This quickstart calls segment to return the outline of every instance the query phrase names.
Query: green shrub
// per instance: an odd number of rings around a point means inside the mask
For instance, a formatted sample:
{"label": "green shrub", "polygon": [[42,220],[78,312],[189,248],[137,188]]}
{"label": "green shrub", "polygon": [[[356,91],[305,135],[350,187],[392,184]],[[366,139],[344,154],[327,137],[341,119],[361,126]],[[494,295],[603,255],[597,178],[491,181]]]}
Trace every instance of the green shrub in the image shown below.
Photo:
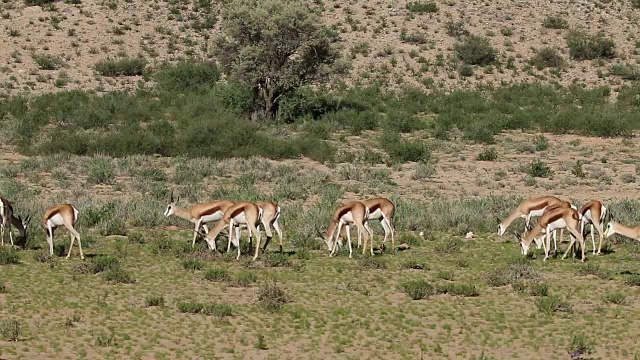
{"label": "green shrub", "polygon": [[253,272],[245,271],[240,271],[236,276],[234,283],[237,286],[244,287],[248,287],[257,282],[257,277]]}
{"label": "green shrub", "polygon": [[423,279],[413,280],[405,281],[400,284],[400,288],[413,300],[418,300],[426,298],[429,296],[434,294],[434,287]]}
{"label": "green shrub", "polygon": [[607,293],[604,297],[603,295],[603,300],[604,302],[618,305],[622,305],[626,304],[626,296],[623,294],[619,292],[610,292],[612,293]]}
{"label": "green shrub", "polygon": [[626,80],[640,80],[640,69],[636,66],[629,64],[615,64],[610,67],[610,74],[613,75],[619,76]]}
{"label": "green shrub", "polygon": [[62,66],[62,59],[59,57],[45,54],[39,55],[33,54],[33,59],[41,70],[55,70]]}
{"label": "green shrub", "polygon": [[459,74],[463,77],[469,77],[473,76],[473,68],[471,65],[467,64],[461,64],[458,70]]}
{"label": "green shrub", "polygon": [[543,283],[535,283],[530,286],[529,292],[531,296],[548,296],[549,294],[549,290],[547,285]]}
{"label": "green shrub", "polygon": [[584,334],[578,334],[573,336],[568,350],[570,355],[572,359],[581,359],[582,355],[594,353],[594,345]]}
{"label": "green shrub", "polygon": [[266,283],[261,286],[258,291],[258,303],[269,312],[279,312],[285,304],[289,302],[290,300],[283,289],[282,289],[275,282],[271,283]]}
{"label": "green shrub", "polygon": [[549,166],[540,160],[535,160],[531,162],[526,170],[527,174],[533,177],[543,178],[547,178],[552,175],[552,171]]}
{"label": "green shrub", "polygon": [[104,274],[104,279],[109,282],[116,283],[131,284],[136,282],[130,273],[118,267],[107,270]]}
{"label": "green shrub", "polygon": [[457,58],[466,64],[483,66],[493,64],[496,60],[497,52],[493,47],[488,38],[472,35],[462,42],[457,42],[454,46],[454,51]]}
{"label": "green shrub", "polygon": [[177,306],[179,312],[185,313],[211,315],[215,316],[220,319],[229,316],[233,316],[232,306],[225,304],[209,304],[199,303],[185,302],[181,302]]}
{"label": "green shrub", "polygon": [[498,156],[496,149],[492,147],[487,147],[489,148],[485,148],[481,153],[480,152],[476,158],[479,161],[496,161]]}
{"label": "green shrub", "polygon": [[537,53],[530,59],[530,64],[534,66],[539,70],[541,70],[549,67],[560,68],[564,66],[564,60],[560,54],[557,49],[550,47],[546,47],[536,52]]}
{"label": "green shrub", "polygon": [[40,6],[53,3],[57,0],[24,0],[26,6]]}
{"label": "green shrub", "polygon": [[397,163],[414,162],[428,162],[431,158],[431,151],[426,143],[419,141],[414,141],[401,139],[400,135],[397,133],[386,131],[383,135],[381,139],[382,146],[388,154],[392,161]]}
{"label": "green shrub", "polygon": [[230,277],[226,270],[217,268],[211,268],[204,274],[204,278],[207,280],[212,281],[226,281],[230,279]]}
{"label": "green shrub", "polygon": [[448,294],[467,297],[475,297],[480,295],[475,285],[471,284],[464,284],[448,283],[446,284],[440,284],[436,286],[436,292],[440,294]]}
{"label": "green shrub", "polygon": [[23,327],[21,321],[13,319],[6,319],[0,321],[0,334],[4,340],[17,342],[22,336],[22,331]]}
{"label": "green shrub", "polygon": [[183,260],[182,261],[182,265],[183,269],[190,271],[202,270],[203,265],[202,261],[201,261],[197,259],[185,259]]}
{"label": "green shrub", "polygon": [[429,2],[413,1],[412,2],[408,2],[406,5],[406,9],[413,13],[419,13],[417,14],[428,13],[435,13],[439,10],[437,5],[434,1]]}
{"label": "green shrub", "polygon": [[177,92],[200,90],[204,87],[209,88],[213,86],[220,78],[220,73],[214,64],[191,62],[181,62],[171,66],[166,66],[157,71],[153,76],[158,88],[163,91],[170,92],[179,91]]}
{"label": "green shrub", "polygon": [[124,58],[119,60],[109,59],[102,60],[93,65],[95,69],[100,75],[109,77],[130,76],[138,76],[142,75],[147,64],[146,60],[142,58]]}
{"label": "green shrub", "polygon": [[165,305],[164,295],[148,295],[145,299],[145,305],[148,307],[157,306],[161,307]]}
{"label": "green shrub", "polygon": [[640,275],[635,274],[633,275],[626,276],[624,280],[625,284],[629,285],[630,286],[640,286]]}
{"label": "green shrub", "polygon": [[616,56],[615,48],[615,44],[613,40],[605,38],[603,33],[591,34],[587,34],[586,32],[576,30],[569,33],[566,38],[567,44],[571,57],[576,60],[590,60],[600,58],[612,58]]}
{"label": "green shrub", "polygon": [[0,247],[0,265],[20,264],[19,256],[17,252],[17,251],[10,247]]}
{"label": "green shrub", "polygon": [[572,312],[572,308],[571,304],[563,300],[559,296],[550,295],[552,296],[541,297],[537,297],[535,301],[535,305],[537,306],[538,310],[546,314],[552,314],[555,312]]}
{"label": "green shrub", "polygon": [[565,29],[569,27],[569,26],[568,22],[564,19],[560,17],[554,16],[547,16],[543,21],[543,27],[551,29]]}

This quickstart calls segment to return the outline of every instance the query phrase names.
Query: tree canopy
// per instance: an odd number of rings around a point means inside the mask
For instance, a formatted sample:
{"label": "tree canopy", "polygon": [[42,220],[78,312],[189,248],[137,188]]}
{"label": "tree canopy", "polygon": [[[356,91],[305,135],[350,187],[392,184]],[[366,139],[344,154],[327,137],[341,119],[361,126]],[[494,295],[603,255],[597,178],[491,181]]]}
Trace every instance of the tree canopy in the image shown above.
{"label": "tree canopy", "polygon": [[215,38],[214,51],[221,68],[226,74],[250,86],[254,92],[264,103],[264,113],[267,118],[272,118],[277,110],[279,100],[285,95],[302,86],[326,79],[339,56],[334,44],[337,39],[337,34],[321,24],[320,17],[317,12],[301,0],[231,0],[224,5],[221,33]]}

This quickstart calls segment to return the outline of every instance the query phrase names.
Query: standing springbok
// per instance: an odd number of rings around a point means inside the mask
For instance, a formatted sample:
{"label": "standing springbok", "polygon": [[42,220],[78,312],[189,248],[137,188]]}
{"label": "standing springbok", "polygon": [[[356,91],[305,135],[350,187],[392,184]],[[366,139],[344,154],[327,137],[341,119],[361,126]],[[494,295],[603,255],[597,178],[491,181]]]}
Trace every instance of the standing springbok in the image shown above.
{"label": "standing springbok", "polygon": [[[361,201],[369,210],[368,220],[379,220],[384,230],[384,238],[381,246],[381,250],[385,250],[385,244],[390,234],[392,243],[392,252],[395,253],[395,230],[393,224],[393,219],[396,209],[395,204],[388,199],[380,197],[381,198],[374,198]],[[346,236],[346,233],[350,227],[344,227],[339,235],[340,247],[342,244],[342,237]],[[361,237],[359,233],[358,240],[358,249],[361,245]]]}
{"label": "standing springbok", "polygon": [[192,242],[192,247],[195,247],[195,242],[201,226],[204,226],[205,232],[209,231],[206,224],[210,222],[219,222],[223,217],[224,212],[236,202],[224,200],[218,200],[210,202],[194,204],[188,209],[178,207],[177,204],[180,198],[178,197],[174,202],[173,192],[171,192],[169,203],[164,213],[166,217],[173,215],[191,222],[195,224],[194,234]]}
{"label": "standing springbok", "polygon": [[352,258],[352,243],[349,228],[353,223],[358,229],[358,237],[364,236],[363,256],[366,253],[367,243],[371,237],[370,254],[374,256],[373,247],[373,234],[368,224],[369,208],[359,201],[353,201],[342,205],[337,208],[332,216],[331,223],[327,231],[326,236],[319,232],[320,237],[324,240],[328,247],[331,257],[335,254],[338,247],[338,238],[343,226],[345,226],[349,249],[349,258]]}
{"label": "standing springbok", "polygon": [[[581,234],[584,234],[585,225],[591,225],[591,235],[593,248],[592,255],[600,255],[603,242],[604,233],[603,228],[603,223],[608,212],[608,209],[604,206],[602,202],[596,200],[586,203],[580,210],[580,214],[582,215],[581,224]],[[594,227],[598,230],[599,238],[599,246],[596,254],[595,240]]]}
{"label": "standing springbok", "polygon": [[[256,246],[255,255],[253,258],[254,262],[259,257],[261,235],[259,231],[263,213],[261,208],[254,203],[248,202],[239,202],[227,208],[223,215],[222,220],[217,223],[216,226],[206,233],[198,232],[203,235],[208,244],[210,249],[215,249],[215,242],[218,235],[226,225],[229,225],[229,237],[233,237],[233,228],[237,225],[246,225],[249,229],[249,238],[255,233],[256,241]],[[236,260],[240,257],[239,231],[237,231],[238,238],[237,241],[238,254]]]}
{"label": "standing springbok", "polygon": [[79,212],[72,204],[61,204],[47,209],[46,208],[41,225],[45,231],[48,244],[49,244],[50,254],[53,255],[53,238],[55,229],[60,226],[67,228],[70,233],[71,241],[69,251],[66,260],[70,257],[75,240],[77,237],[80,256],[84,261],[80,235],[74,228],[77,221]]}
{"label": "standing springbok", "polygon": [[[265,252],[269,243],[273,236],[271,229],[272,226],[278,235],[280,244],[280,253],[283,253],[283,234],[279,224],[279,220],[281,213],[281,208],[277,203],[264,201],[255,203],[262,211],[262,218],[261,222],[264,228],[267,237],[264,244],[262,251]],[[234,240],[234,246],[239,246],[240,228],[247,227],[244,225],[236,224],[235,228],[236,234],[235,239],[237,243]],[[227,252],[229,252],[232,241],[232,237],[230,232],[228,243]]]}
{"label": "standing springbok", "polygon": [[[562,259],[565,259],[577,239],[582,251],[582,256],[581,260],[583,263],[585,259],[584,240],[582,235],[579,231],[580,217],[579,212],[572,208],[559,208],[548,211],[542,215],[533,229],[527,233],[523,239],[519,233],[514,232],[521,245],[521,254],[527,255],[529,247],[534,238],[545,230],[545,232],[540,237],[546,237],[545,257],[544,260],[548,259],[550,244],[550,236],[552,232],[558,229],[565,228],[572,234],[570,243]],[[545,241],[541,239],[539,241]]]}
{"label": "standing springbok", "polygon": [[552,196],[545,196],[541,197],[524,200],[518,206],[509,216],[502,221],[498,220],[498,227],[497,234],[503,236],[510,224],[518,218],[525,218],[525,232],[528,228],[532,217],[540,217],[548,206],[561,202],[559,198]]}

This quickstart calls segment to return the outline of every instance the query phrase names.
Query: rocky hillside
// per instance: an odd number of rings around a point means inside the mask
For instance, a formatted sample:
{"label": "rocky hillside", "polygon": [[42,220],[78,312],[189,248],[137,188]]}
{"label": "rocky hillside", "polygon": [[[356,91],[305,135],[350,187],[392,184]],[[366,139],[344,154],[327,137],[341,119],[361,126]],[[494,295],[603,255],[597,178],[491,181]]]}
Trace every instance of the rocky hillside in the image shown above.
{"label": "rocky hillside", "polygon": [[[640,78],[640,0],[458,1],[454,0],[420,1],[379,0],[375,1],[322,0],[324,21],[340,33],[344,55],[352,61],[350,84],[364,84],[376,81],[395,88],[408,85],[431,89],[474,88],[482,84],[497,85],[514,82],[541,82],[617,88]],[[208,58],[211,36],[219,25],[220,4],[204,0],[103,0],[99,1],[77,0],[58,1],[40,6],[26,6],[33,0],[0,2],[0,96],[70,89],[91,89],[102,91],[143,86],[149,81],[141,75],[143,68],[150,69],[164,61],[173,61],[189,57]],[[126,74],[115,74],[109,67],[113,60],[127,61],[130,69]]]}

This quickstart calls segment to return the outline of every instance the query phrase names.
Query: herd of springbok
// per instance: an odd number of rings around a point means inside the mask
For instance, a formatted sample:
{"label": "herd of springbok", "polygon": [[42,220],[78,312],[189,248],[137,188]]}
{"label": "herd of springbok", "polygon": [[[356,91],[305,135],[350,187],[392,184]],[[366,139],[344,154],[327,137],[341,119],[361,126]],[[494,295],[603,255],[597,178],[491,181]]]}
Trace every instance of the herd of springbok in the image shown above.
{"label": "herd of springbok", "polygon": [[[521,253],[527,255],[529,247],[534,241],[538,249],[543,248],[545,253],[544,261],[549,257],[551,234],[554,240],[554,252],[557,252],[557,236],[559,231],[561,240],[564,228],[571,234],[571,241],[564,255],[563,260],[577,241],[582,251],[581,261],[585,260],[584,232],[587,225],[591,225],[591,235],[594,255],[601,253],[604,236],[609,237],[616,233],[640,241],[640,226],[631,228],[615,222],[611,213],[600,201],[592,201],[579,208],[554,196],[543,196],[522,201],[514,211],[503,221],[498,220],[498,235],[502,236],[513,221],[519,218],[525,218],[524,233],[513,232],[520,243]],[[172,193],[164,214],[168,217],[174,215],[194,224],[193,247],[198,236],[202,236],[211,250],[217,251],[216,238],[226,226],[229,232],[227,247],[229,253],[232,242],[238,251],[236,259],[240,258],[240,228],[248,228],[250,248],[253,237],[257,240],[253,260],[259,258],[260,250],[265,251],[272,237],[272,227],[278,235],[281,253],[283,249],[283,233],[279,223],[281,208],[277,203],[265,201],[259,202],[239,202],[220,200],[195,204],[188,208],[178,207],[179,198],[175,200]],[[366,255],[368,242],[370,254],[373,255],[373,234],[369,224],[369,220],[379,220],[384,230],[384,238],[381,245],[382,250],[390,235],[392,243],[392,252],[395,252],[395,232],[393,221],[397,206],[388,199],[381,197],[359,201],[352,201],[342,204],[335,209],[326,233],[318,233],[328,246],[329,256],[334,256],[346,236],[349,248],[349,258],[352,258],[351,227],[358,229],[358,248],[364,242],[362,254]],[[51,256],[53,253],[53,238],[55,229],[63,225],[70,232],[71,242],[66,259],[70,257],[74,243],[77,238],[80,256],[84,260],[80,236],[74,227],[78,219],[79,210],[70,204],[60,204],[46,209],[40,225],[45,232]],[[23,219],[15,214],[13,203],[0,196],[0,238],[3,246],[5,229],[9,232],[10,243],[14,245],[12,227],[16,228],[22,241],[26,241],[30,215]],[[267,238],[261,250],[261,227],[264,227]],[[596,252],[594,227],[598,231],[600,239]],[[539,218],[535,226],[530,225],[533,217]],[[216,223],[212,229],[207,226],[211,223]],[[606,232],[602,227],[606,221]]]}

